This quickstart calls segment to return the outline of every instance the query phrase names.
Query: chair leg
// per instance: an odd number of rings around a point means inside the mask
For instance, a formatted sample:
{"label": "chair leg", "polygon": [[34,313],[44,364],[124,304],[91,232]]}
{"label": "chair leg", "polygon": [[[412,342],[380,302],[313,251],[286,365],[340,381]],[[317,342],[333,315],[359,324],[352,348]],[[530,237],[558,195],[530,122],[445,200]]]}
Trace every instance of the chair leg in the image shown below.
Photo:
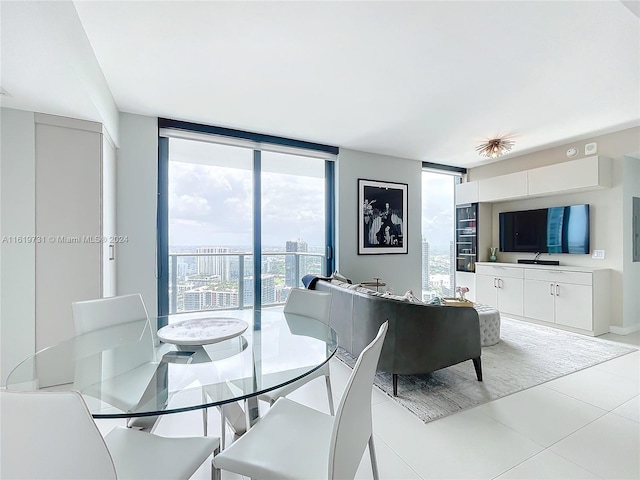
{"label": "chair leg", "polygon": [[223,449],[226,447],[226,418],[224,410],[224,408],[220,408],[219,411],[220,411],[221,421],[221,431],[220,448]]}
{"label": "chair leg", "polygon": [[334,406],[332,394],[332,390],[331,385],[330,378],[327,374],[325,377],[327,391],[329,408],[330,413],[333,417],[335,415],[334,410]]}
{"label": "chair leg", "polygon": [[216,467],[215,467],[213,459],[219,452],[220,454],[220,447],[218,447],[218,448],[214,450],[213,457],[211,461],[211,480],[221,480],[221,470]]}
{"label": "chair leg", "polygon": [[[202,411],[203,427],[204,437],[208,436],[208,409],[203,407]],[[202,402],[205,403],[207,402],[206,393],[204,386],[201,390],[202,398]]]}
{"label": "chair leg", "polygon": [[394,397],[397,396],[398,375],[399,374],[392,374],[393,391],[393,395]]}
{"label": "chair leg", "polygon": [[375,450],[373,436],[373,434],[371,434],[368,444],[372,468],[373,475],[373,479],[375,480],[379,480],[379,475]]}
{"label": "chair leg", "polygon": [[483,379],[482,372],[481,359],[482,358],[478,357],[473,359],[472,358],[478,381],[482,381]]}

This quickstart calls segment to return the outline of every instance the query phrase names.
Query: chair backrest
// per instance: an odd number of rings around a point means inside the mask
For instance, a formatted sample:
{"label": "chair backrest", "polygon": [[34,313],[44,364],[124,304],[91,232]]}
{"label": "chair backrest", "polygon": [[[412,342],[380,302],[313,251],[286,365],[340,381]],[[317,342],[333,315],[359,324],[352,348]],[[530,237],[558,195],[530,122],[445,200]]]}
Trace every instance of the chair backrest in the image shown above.
{"label": "chair backrest", "polygon": [[283,312],[310,317],[320,321],[327,325],[329,324],[329,318],[331,302],[331,292],[322,292],[298,288],[292,288],[287,299]]}
{"label": "chair backrest", "polygon": [[82,391],[93,378],[92,371],[98,368],[102,369],[102,378],[108,378],[117,376],[141,365],[155,360],[154,339],[146,308],[140,293],[72,303],[72,308],[76,333],[78,335],[114,326],[146,319],[146,325],[139,342],[116,347],[112,351],[104,352],[100,358],[90,358],[76,364],[76,368],[74,381],[75,389]]}
{"label": "chair backrest", "polygon": [[354,478],[363,454],[372,433],[371,397],[374,377],[380,354],[388,326],[388,320],[379,329],[377,336],[361,353],[355,365],[336,413],[334,423],[329,456],[328,479]]}
{"label": "chair backrest", "polygon": [[0,391],[0,398],[2,447],[0,451],[1,478],[13,479],[116,479],[115,466],[106,445],[81,396],[76,392],[22,392]]}
{"label": "chair backrest", "polygon": [[142,297],[139,293],[136,294],[112,297],[78,302],[72,302],[72,308],[76,335],[112,326],[137,320],[148,319],[148,314]]}

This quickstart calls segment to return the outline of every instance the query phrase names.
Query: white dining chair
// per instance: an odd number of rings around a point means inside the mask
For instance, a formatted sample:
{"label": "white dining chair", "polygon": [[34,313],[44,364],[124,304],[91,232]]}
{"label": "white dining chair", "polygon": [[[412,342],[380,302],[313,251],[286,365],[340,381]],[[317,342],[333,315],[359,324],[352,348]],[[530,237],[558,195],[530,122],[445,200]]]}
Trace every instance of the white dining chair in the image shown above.
{"label": "white dining chair", "polygon": [[362,352],[356,363],[334,417],[285,398],[278,399],[273,406],[250,430],[213,459],[215,467],[253,478],[266,479],[353,479],[356,473],[364,452],[368,444],[374,479],[379,478],[373,438],[371,403],[372,385],[378,361],[388,326],[386,321],[380,328],[376,337]]}
{"label": "white dining chair", "polygon": [[[285,314],[301,315],[315,319],[327,325],[329,324],[329,318],[331,302],[331,292],[321,292],[298,288],[293,288],[290,292],[283,310]],[[329,362],[310,374],[292,383],[277,389],[259,395],[258,399],[273,405],[277,399],[287,395],[316,378],[324,376],[326,387],[330,414],[334,415],[334,408],[330,377]],[[231,403],[219,408],[221,416],[221,446],[224,450],[226,443],[226,424],[228,423],[236,436],[243,434],[246,430],[246,419],[243,411],[237,403]],[[205,435],[207,435],[207,424],[206,409],[203,409],[203,419]]]}
{"label": "white dining chair", "polygon": [[[284,313],[299,315],[313,318],[329,326],[329,318],[331,303],[331,293],[297,288],[293,288],[290,292],[283,310]],[[298,380],[280,388],[265,393],[258,396],[259,400],[267,401],[271,406],[279,398],[287,395],[316,378],[324,376],[326,387],[330,414],[334,416],[334,408],[330,377],[329,361],[310,374]]]}
{"label": "white dining chair", "polygon": [[[150,323],[146,307],[140,293],[134,294],[82,301],[72,302],[72,310],[76,336],[97,330],[142,320],[146,320],[146,325],[138,342],[115,349],[111,352],[105,353],[100,360],[104,378],[115,377],[124,374],[152,379],[158,365],[155,356],[153,329]],[[102,395],[107,399],[111,397],[117,401],[134,405],[144,392],[113,387],[112,391],[103,389]],[[128,420],[128,426],[147,429],[153,429],[157,422],[157,417],[141,417]],[[85,385],[78,377],[82,367],[76,365],[76,389],[81,390]],[[137,383],[141,385],[146,385],[142,381]]]}
{"label": "white dining chair", "polygon": [[[195,437],[167,438],[129,428],[117,427],[103,438],[91,416],[81,395],[76,391],[58,392],[16,392],[0,391],[1,430],[2,434],[1,471],[3,479],[132,479],[186,479],[192,476],[207,459],[219,450],[219,439],[212,437]],[[220,479],[220,471],[212,464],[211,479]]]}

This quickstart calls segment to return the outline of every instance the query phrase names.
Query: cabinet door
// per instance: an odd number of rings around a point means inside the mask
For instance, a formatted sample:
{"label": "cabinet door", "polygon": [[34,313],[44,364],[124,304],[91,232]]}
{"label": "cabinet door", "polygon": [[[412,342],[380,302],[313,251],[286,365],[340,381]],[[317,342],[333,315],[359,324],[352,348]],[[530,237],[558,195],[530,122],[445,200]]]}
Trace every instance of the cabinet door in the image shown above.
{"label": "cabinet door", "polygon": [[554,319],[555,284],[549,281],[531,280],[525,280],[524,285],[524,316],[526,317],[553,323]]}
{"label": "cabinet door", "polygon": [[460,205],[474,203],[478,202],[478,182],[466,182],[455,185],[455,201],[456,205]]}
{"label": "cabinet door", "polygon": [[593,330],[592,311],[592,287],[587,285],[581,285],[558,283],[557,287],[555,300],[556,304],[556,323],[585,330]]}
{"label": "cabinet door", "polygon": [[478,197],[480,202],[492,202],[504,200],[510,200],[527,196],[527,172],[523,171],[486,179],[480,180],[478,186]]}
{"label": "cabinet door", "polygon": [[523,278],[506,278],[500,277],[498,280],[498,310],[502,313],[512,314],[519,316],[523,316]]}
{"label": "cabinet door", "polygon": [[85,242],[86,237],[101,237],[101,133],[38,122],[36,130],[36,234],[48,239],[46,243],[36,243],[36,349],[39,350],[73,336],[75,332],[71,311],[71,303],[76,301],[101,298],[101,242]]}
{"label": "cabinet door", "polygon": [[497,290],[496,286],[497,279],[493,276],[481,275],[476,274],[476,302],[479,303],[492,306],[498,308],[497,297]]}

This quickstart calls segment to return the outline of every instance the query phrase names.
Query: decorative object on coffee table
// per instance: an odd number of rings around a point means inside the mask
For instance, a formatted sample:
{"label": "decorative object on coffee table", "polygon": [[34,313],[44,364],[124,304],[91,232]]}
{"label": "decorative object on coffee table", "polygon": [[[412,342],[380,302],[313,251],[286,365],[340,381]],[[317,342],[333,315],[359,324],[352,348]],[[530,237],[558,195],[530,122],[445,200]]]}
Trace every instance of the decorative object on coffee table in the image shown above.
{"label": "decorative object on coffee table", "polygon": [[472,307],[474,306],[473,302],[472,302],[468,300],[462,300],[458,298],[449,297],[445,297],[441,299],[441,304],[442,304],[446,306],[453,306]]}
{"label": "decorative object on coffee table", "polygon": [[459,295],[460,300],[464,302],[465,300],[466,302],[465,294],[469,292],[469,288],[464,286],[458,286],[457,288],[456,286],[456,291]]}
{"label": "decorative object on coffee table", "polygon": [[358,254],[407,254],[407,240],[408,185],[404,184],[363,179],[358,179]]}
{"label": "decorative object on coffee table", "polygon": [[386,286],[386,283],[381,282],[382,278],[380,277],[373,277],[375,281],[374,282],[368,281],[364,282],[360,282],[360,286],[361,285],[369,287],[375,287],[377,292],[378,290],[379,292],[379,287]]}

